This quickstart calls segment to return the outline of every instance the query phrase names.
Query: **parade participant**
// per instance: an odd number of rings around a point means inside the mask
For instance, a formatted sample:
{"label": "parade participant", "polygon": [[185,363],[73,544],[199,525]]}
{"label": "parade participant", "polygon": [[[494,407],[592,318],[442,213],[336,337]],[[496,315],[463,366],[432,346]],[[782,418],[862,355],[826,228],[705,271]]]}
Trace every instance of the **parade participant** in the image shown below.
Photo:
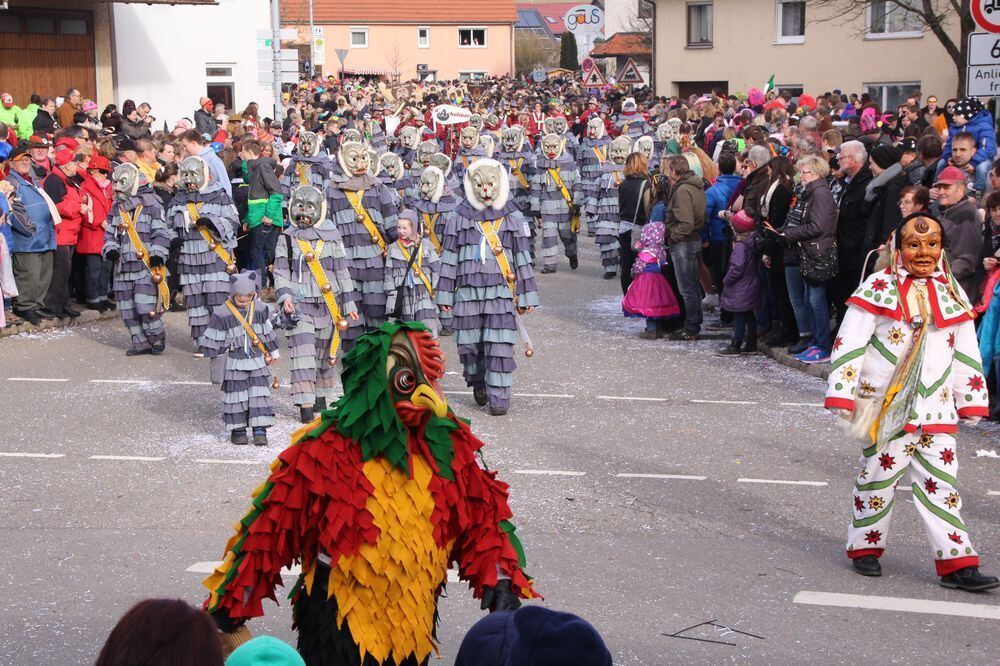
{"label": "parade participant", "polygon": [[272,325],[269,307],[259,299],[257,293],[258,277],[253,271],[229,275],[229,297],[215,308],[199,342],[200,353],[212,360],[213,383],[221,384],[223,399],[223,420],[230,433],[231,444],[244,445],[248,443],[247,428],[252,429],[253,444],[259,446],[267,445],[267,429],[274,424],[275,416],[271,390],[272,377],[267,368],[279,361],[278,339]]}
{"label": "parade participant", "polygon": [[659,160],[662,161],[668,157],[674,155],[679,155],[681,150],[680,141],[680,128],[683,122],[678,118],[670,118],[656,127],[656,138],[654,142],[654,148]]}
{"label": "parade participant", "polygon": [[485,125],[484,117],[479,113],[474,113],[470,115],[468,123],[470,127],[474,128],[479,136],[484,136],[487,132]]}
{"label": "parade participant", "polygon": [[641,154],[646,157],[650,173],[654,173],[658,171],[659,167],[659,157],[655,152],[654,140],[650,137],[645,135],[639,137],[634,143],[632,147],[633,152]]}
{"label": "parade participant", "polygon": [[[625,177],[624,170],[626,161],[631,151],[631,141],[626,137],[617,137],[611,142],[607,152],[609,158],[603,165],[596,196],[587,196],[586,201],[586,213],[588,220],[592,221],[596,236],[596,242],[601,254],[601,262],[604,273],[603,278],[609,280],[615,278],[620,262],[620,247],[619,240],[621,215],[619,209],[619,198],[618,189]],[[625,211],[626,216],[633,211]],[[631,223],[631,218],[625,217]]]}
{"label": "parade participant", "polygon": [[[503,130],[501,138],[501,150],[497,153],[496,158],[503,166],[509,170],[510,177],[511,195],[519,210],[526,219],[531,219],[531,181],[535,173],[535,154],[526,145],[526,137],[524,128],[519,125]],[[535,228],[533,224],[528,224],[531,231],[530,238],[532,261],[535,255]]]}
{"label": "parade participant", "polygon": [[237,271],[235,258],[236,234],[239,224],[237,208],[223,189],[206,191],[210,178],[207,165],[200,157],[190,156],[181,161],[178,170],[179,190],[171,201],[166,214],[172,237],[171,247],[179,249],[178,264],[179,282],[184,295],[184,303],[192,338],[198,344],[212,314],[228,297],[230,286],[230,276]]}
{"label": "parade participant", "polygon": [[365,331],[377,328],[384,320],[386,298],[383,286],[386,249],[396,238],[396,217],[398,213],[393,193],[369,173],[368,151],[363,143],[344,141],[338,154],[338,161],[348,178],[343,182],[332,184],[328,190],[329,214],[342,238],[356,295],[355,302],[363,316]]}
{"label": "parade participant", "polygon": [[536,172],[532,181],[531,198],[531,209],[533,217],[538,220],[542,231],[542,274],[555,273],[557,269],[557,249],[561,240],[571,268],[575,270],[578,266],[577,245],[577,236],[579,229],[580,178],[576,165],[565,151],[565,144],[562,138],[555,134],[546,134],[540,144],[540,155],[536,163]]}
{"label": "parade participant", "polygon": [[[600,193],[600,186],[605,164],[608,160],[608,147],[612,139],[606,135],[604,121],[598,115],[592,115],[587,122],[586,135],[581,143],[577,161],[580,173],[581,191],[585,201],[590,202],[596,199]],[[589,210],[585,210],[585,216],[589,236],[596,235],[596,220]]]}
{"label": "parade participant", "polygon": [[416,150],[416,159],[409,169],[409,175],[414,181],[418,180],[423,170],[430,165],[432,156],[439,151],[438,141],[426,140],[419,143]]}
{"label": "parade participant", "polygon": [[452,160],[445,153],[437,153],[431,157],[431,166],[435,166],[443,172],[445,179],[445,191],[454,194],[456,199],[460,198],[463,190],[463,184],[461,180],[457,178],[452,168],[453,164]]}
{"label": "parade participant", "polygon": [[459,150],[454,161],[453,169],[455,179],[461,182],[470,165],[479,159],[484,157],[484,152],[480,147],[480,136],[475,128],[470,125],[461,130],[459,145]]}
{"label": "parade participant", "polygon": [[494,155],[496,147],[496,142],[494,138],[491,134],[484,134],[479,137],[479,149],[483,152],[483,157],[492,159]]}
{"label": "parade participant", "polygon": [[389,246],[386,262],[385,289],[387,295],[386,318],[422,322],[436,338],[439,330],[438,308],[435,303],[435,296],[440,267],[440,256],[430,240],[422,240],[418,230],[418,214],[411,209],[400,214],[397,224],[399,236],[396,242]]}
{"label": "parade participant", "polygon": [[493,137],[495,141],[500,141],[502,132],[502,122],[499,116],[494,112],[487,114],[484,120],[485,132],[488,133]]}
{"label": "parade participant", "polygon": [[[420,137],[418,129],[411,125],[407,125],[400,128],[397,135],[398,140],[392,151],[402,159],[407,169],[410,169],[416,160],[416,149],[420,142]],[[343,140],[348,142],[348,138],[346,135]],[[356,140],[361,141],[360,134]]]}
{"label": "parade participant", "polygon": [[387,152],[382,154],[379,159],[380,170],[379,175],[380,182],[387,187],[396,199],[396,204],[398,208],[408,207],[413,194],[414,183],[403,163],[401,158],[397,154]]}
{"label": "parade participant", "polygon": [[578,161],[579,157],[580,143],[575,134],[570,131],[566,117],[560,115],[552,118],[553,132],[563,138],[566,142],[566,149],[574,161]]}
{"label": "parade participant", "polygon": [[277,305],[283,317],[291,362],[291,378],[293,401],[299,408],[302,423],[312,421],[315,412],[325,409],[335,384],[337,355],[342,347],[347,352],[364,330],[357,308],[358,293],[351,277],[344,246],[339,231],[326,213],[327,207],[323,193],[310,185],[294,189],[289,204],[289,224],[277,245],[274,271],[277,288]]}
{"label": "parade participant", "polygon": [[388,152],[387,138],[382,128],[380,121],[382,111],[377,111],[377,117],[372,117],[369,113],[364,120],[364,138],[380,155]]}
{"label": "parade participant", "polygon": [[466,383],[472,388],[476,403],[481,406],[489,405],[490,415],[505,415],[509,409],[514,368],[514,347],[519,335],[525,337],[521,316],[533,310],[538,304],[537,289],[529,252],[527,223],[509,197],[510,191],[507,171],[495,160],[480,160],[473,165],[464,179],[464,198],[445,230],[437,301],[443,312],[452,312],[456,341]]}
{"label": "parade participant", "polygon": [[826,407],[850,422],[849,430],[865,441],[863,467],[855,483],[852,523],[848,531],[847,554],[860,575],[881,576],[880,557],[885,549],[896,487],[909,468],[915,507],[923,521],[934,555],[937,574],[945,587],[974,591],[997,588],[1000,580],[979,573],[979,561],[960,513],[961,499],[955,487],[958,461],[955,435],[960,418],[973,424],[988,414],[988,396],[973,322],[974,314],[966,296],[951,273],[942,251],[947,242],[940,221],[921,211],[906,217],[889,242],[891,253],[889,267],[871,274],[849,299],[847,311],[834,344]]}
{"label": "parade participant", "polygon": [[222,563],[203,584],[211,593],[203,606],[214,617],[229,650],[251,638],[245,621],[263,614],[263,599],[273,598],[284,567],[300,561],[302,573],[291,594],[300,655],[311,666],[426,664],[436,648],[435,629],[438,599],[445,586],[448,565],[456,561],[460,578],[469,582],[484,611],[516,610],[522,598],[538,597],[524,571],[523,549],[512,524],[506,485],[478,464],[476,454],[484,445],[447,405],[438,385],[444,374],[444,353],[422,324],[394,322],[364,336],[344,360],[344,395],[320,419],[293,436],[292,445],[279,456],[266,483],[255,492],[251,509],[228,544]]}
{"label": "parade participant", "polygon": [[651,128],[641,113],[638,112],[635,98],[629,97],[622,102],[621,113],[616,116],[614,122],[614,131],[617,136],[627,136],[634,141],[641,136],[651,134]]}
{"label": "parade participant", "polygon": [[169,251],[170,233],[166,223],[164,210],[159,198],[145,182],[137,168],[130,164],[120,164],[112,173],[115,201],[110,212],[102,256],[114,265],[113,291],[117,308],[132,340],[126,355],[161,354],[165,348],[165,330],[161,315],[169,307],[170,299],[167,292],[165,262]]}
{"label": "parade participant", "polygon": [[317,134],[306,131],[299,134],[298,141],[280,180],[283,196],[287,201],[292,189],[308,185],[312,185],[321,191],[325,191],[330,181],[330,172],[331,166],[329,158],[321,153],[322,144]]}

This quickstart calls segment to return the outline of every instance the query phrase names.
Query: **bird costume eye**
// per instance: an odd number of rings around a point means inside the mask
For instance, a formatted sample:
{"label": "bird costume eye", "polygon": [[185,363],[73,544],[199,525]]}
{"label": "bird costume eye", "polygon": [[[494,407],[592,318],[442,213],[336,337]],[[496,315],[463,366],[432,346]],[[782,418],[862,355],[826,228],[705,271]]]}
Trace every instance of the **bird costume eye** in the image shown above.
{"label": "bird costume eye", "polygon": [[393,380],[393,384],[396,391],[401,394],[408,394],[413,392],[416,386],[416,377],[412,370],[406,368],[402,368],[394,374]]}

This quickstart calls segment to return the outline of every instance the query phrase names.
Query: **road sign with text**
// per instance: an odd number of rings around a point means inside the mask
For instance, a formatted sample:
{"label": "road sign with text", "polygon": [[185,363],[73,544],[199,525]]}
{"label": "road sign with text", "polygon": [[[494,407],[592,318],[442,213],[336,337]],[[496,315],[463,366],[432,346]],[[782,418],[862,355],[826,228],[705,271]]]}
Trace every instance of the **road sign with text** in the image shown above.
{"label": "road sign with text", "polygon": [[970,97],[985,97],[1000,96],[1000,34],[986,33],[973,33],[969,35],[966,80],[966,95]]}

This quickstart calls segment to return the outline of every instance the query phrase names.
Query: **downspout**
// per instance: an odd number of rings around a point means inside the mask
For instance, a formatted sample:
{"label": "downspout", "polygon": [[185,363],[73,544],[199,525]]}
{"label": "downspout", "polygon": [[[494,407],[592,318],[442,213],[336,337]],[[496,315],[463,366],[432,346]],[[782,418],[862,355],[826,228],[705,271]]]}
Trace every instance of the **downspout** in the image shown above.
{"label": "downspout", "polygon": [[650,69],[650,88],[653,95],[657,95],[656,62],[657,9],[657,4],[656,0],[652,0],[648,3],[652,9],[652,29]]}

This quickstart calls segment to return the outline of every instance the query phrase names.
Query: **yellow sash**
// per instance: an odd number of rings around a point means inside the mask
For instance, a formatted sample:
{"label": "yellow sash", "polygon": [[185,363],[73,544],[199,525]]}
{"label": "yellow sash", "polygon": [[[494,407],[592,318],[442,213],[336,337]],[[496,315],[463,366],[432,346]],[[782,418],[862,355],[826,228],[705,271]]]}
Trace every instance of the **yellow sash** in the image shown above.
{"label": "yellow sash", "polygon": [[620,186],[622,178],[622,172],[618,171],[614,171],[613,174],[614,183],[616,187]]}
{"label": "yellow sash", "polygon": [[607,145],[601,147],[596,146],[592,148],[593,151],[598,160],[600,165],[603,166],[607,159]]}
{"label": "yellow sash", "polygon": [[156,312],[169,307],[170,297],[166,279],[167,274],[165,266],[151,267],[149,253],[143,244],[135,228],[135,221],[140,217],[143,207],[140,203],[131,215],[126,210],[119,210],[124,227],[136,254],[154,277],[154,284],[157,289],[157,295]]}
{"label": "yellow sash", "polygon": [[[340,344],[340,322],[344,319],[338,307],[333,289],[328,277],[320,262],[320,257],[324,247],[324,241],[319,239],[315,248],[307,241],[300,239],[296,239],[302,255],[319,287],[325,303],[333,321],[333,336],[331,342],[328,361],[333,362]],[[308,259],[311,254],[312,259]]]}
{"label": "yellow sash", "polygon": [[296,169],[299,177],[300,185],[304,186],[309,184],[309,171],[306,165],[301,162],[296,162]]}
{"label": "yellow sash", "polygon": [[436,225],[440,217],[440,213],[435,213],[432,215],[428,213],[422,213],[424,219],[424,223],[428,231],[428,235],[432,243],[439,254],[441,253],[442,249],[441,243],[436,233]]}
{"label": "yellow sash", "polygon": [[[547,168],[548,172],[557,186],[570,209],[571,213],[573,204],[571,195],[560,176],[558,168]],[[578,215],[572,215],[570,225],[571,229],[571,233],[578,233],[580,229],[580,221]]]}
{"label": "yellow sash", "polygon": [[188,217],[188,224],[196,224],[197,220],[200,216],[200,211],[204,204],[204,202],[199,203],[189,202],[186,206]]}
{"label": "yellow sash", "polygon": [[254,313],[255,302],[251,301],[248,312],[249,322],[239,311],[231,299],[227,299],[225,303],[227,307],[236,318],[243,328],[248,336],[250,341],[262,354],[265,363],[271,362],[271,355],[267,350],[263,342],[253,329],[252,324]]}
{"label": "yellow sash", "polygon": [[[426,288],[431,298],[434,299],[435,292],[429,280],[426,275],[422,270],[422,254],[418,244],[417,249],[419,253],[417,257],[410,267],[413,273],[419,278]],[[404,256],[405,261],[409,264],[411,258],[411,254],[406,248],[401,239],[396,242]]]}
{"label": "yellow sash", "polygon": [[525,176],[521,170],[521,166],[523,163],[523,158],[519,159],[508,159],[513,173],[521,184],[523,188],[528,189],[528,182]]}
{"label": "yellow sash", "polygon": [[630,126],[631,122],[629,121],[630,122],[625,122],[622,127],[620,134],[620,136],[627,136]]}
{"label": "yellow sash", "polygon": [[501,274],[508,286],[515,306],[517,305],[516,280],[516,275],[512,269],[501,242],[498,236],[498,231],[504,220],[503,216],[493,222],[485,221],[479,223],[482,232],[495,257],[500,269]]}
{"label": "yellow sash", "polygon": [[362,204],[362,200],[365,192],[363,189],[359,191],[344,191],[357,215],[362,218],[361,221],[370,235],[373,243],[378,245],[383,254],[386,252],[386,243],[380,231]]}

